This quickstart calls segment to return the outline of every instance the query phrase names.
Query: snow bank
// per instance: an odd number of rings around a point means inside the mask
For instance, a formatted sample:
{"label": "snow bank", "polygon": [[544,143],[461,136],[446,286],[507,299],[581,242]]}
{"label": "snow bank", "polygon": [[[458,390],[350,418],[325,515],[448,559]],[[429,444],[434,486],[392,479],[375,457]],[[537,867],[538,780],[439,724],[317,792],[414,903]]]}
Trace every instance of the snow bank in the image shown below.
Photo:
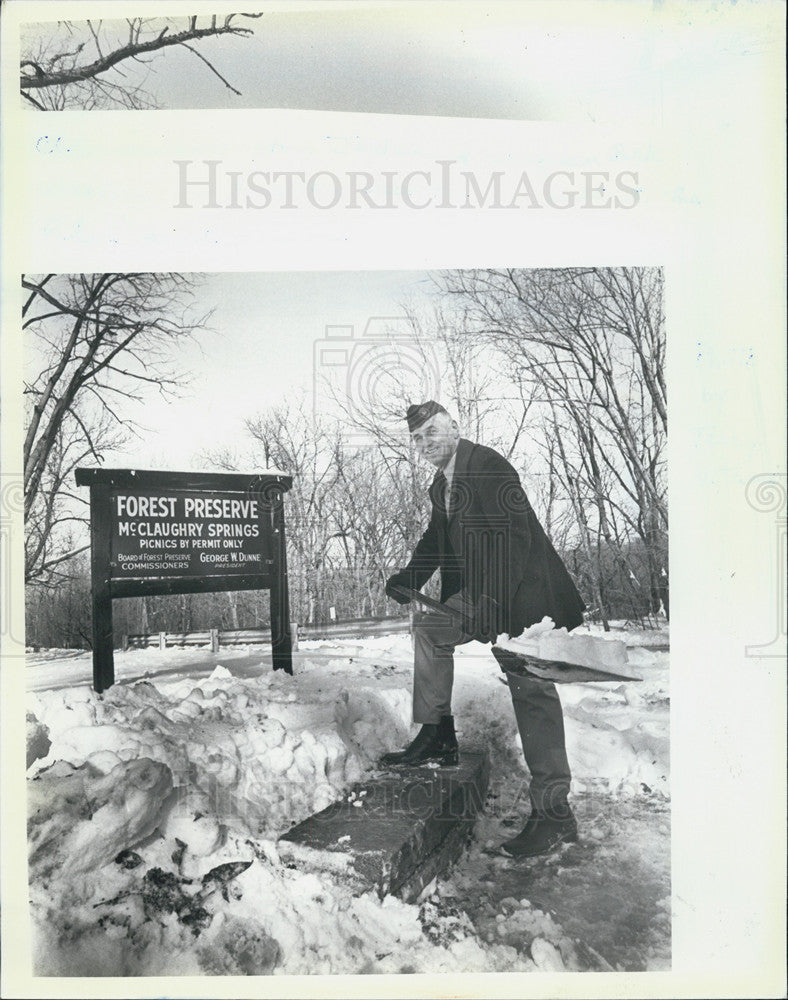
{"label": "snow bank", "polygon": [[172,789],[171,773],[165,765],[145,757],[129,763],[118,762],[106,776],[86,763],[82,768],[74,768],[62,761],[40,772],[30,784],[28,798],[30,865],[43,875],[50,875],[55,868],[80,873],[108,864],[118,853],[152,833],[158,825],[165,801]]}
{"label": "snow bank", "polygon": [[[256,837],[273,837],[290,823],[326,806],[360,775],[372,756],[384,748],[380,734],[406,735],[402,716],[407,693],[379,694],[369,691],[338,690],[330,701],[307,705],[297,703],[292,680],[287,689],[277,677],[268,684],[237,678],[220,665],[204,680],[184,679],[156,684],[146,681],[112,687],[101,696],[84,687],[34,694],[32,699],[37,719],[45,721],[51,743],[48,754],[33,764],[33,775],[59,760],[76,767],[86,764],[103,776],[122,763],[146,757],[168,767],[176,793],[166,816],[166,828],[183,836],[199,833],[190,817],[194,813],[215,815],[220,823]],[[204,842],[204,830],[196,838]]]}
{"label": "snow bank", "polygon": [[51,745],[47,728],[41,724],[32,712],[27,712],[26,719],[26,765],[28,769],[35,760],[45,757],[48,753]]}
{"label": "snow bank", "polygon": [[[101,696],[85,686],[38,692],[30,697],[38,725],[49,729],[50,751],[30,766],[30,864],[39,974],[107,975],[176,974],[228,974],[370,971],[395,941],[409,955],[423,936],[417,908],[372,895],[354,897],[352,886],[330,876],[293,871],[280,861],[273,840],[291,825],[339,798],[382,752],[408,738],[410,698],[406,689],[332,685],[331,696],[299,702],[293,679],[270,673],[249,681],[218,665],[206,679],[182,678],[114,686]],[[253,863],[221,893],[203,901],[198,887],[216,864],[240,862]],[[455,960],[427,940],[422,949],[424,966],[449,971]],[[489,960],[479,951],[477,968],[488,968]],[[319,678],[321,667],[303,664]],[[394,958],[387,971],[400,971]]]}
{"label": "snow bank", "polygon": [[528,628],[518,637],[503,636],[496,642],[501,648],[544,660],[596,667],[613,671],[623,668],[627,662],[627,652],[626,643],[619,639],[577,631],[569,633],[565,627],[557,629],[552,619],[546,616],[541,621]]}
{"label": "snow bank", "polygon": [[[473,926],[462,908],[443,899],[440,885],[418,905],[359,892],[346,873],[299,870],[280,859],[275,840],[290,826],[342,796],[349,785],[372,771],[381,752],[401,746],[413,732],[410,721],[411,646],[408,636],[397,635],[354,642],[308,643],[296,657],[294,678],[272,670],[259,649],[135,651],[117,655],[118,684],[99,696],[85,683],[91,661],[85,655],[42,653],[31,658],[31,678],[41,689],[31,693],[29,799],[31,897],[38,975],[233,975],[383,972],[528,971],[579,966],[571,942],[547,915],[522,903],[506,919]],[[668,795],[667,656],[630,645],[629,661],[646,679],[640,684],[567,685],[561,689],[575,792],[635,797]],[[492,754],[494,774],[520,781],[525,775],[507,689],[488,650],[473,642],[457,652],[455,711],[461,743],[485,745]],[[481,820],[479,837],[499,834],[492,815]]]}
{"label": "snow bank", "polygon": [[[610,795],[640,795],[646,790],[667,798],[669,794],[669,704],[667,674],[667,655],[632,646],[628,652],[628,665],[645,679],[639,682],[574,683],[557,685],[564,712],[568,755],[573,778],[572,789],[578,792],[594,790]],[[492,753],[494,772],[504,769],[525,776],[521,743],[514,721],[508,689],[502,682],[503,675],[480,644],[472,643],[456,651],[457,666],[455,678],[455,718],[461,741],[485,745]]]}

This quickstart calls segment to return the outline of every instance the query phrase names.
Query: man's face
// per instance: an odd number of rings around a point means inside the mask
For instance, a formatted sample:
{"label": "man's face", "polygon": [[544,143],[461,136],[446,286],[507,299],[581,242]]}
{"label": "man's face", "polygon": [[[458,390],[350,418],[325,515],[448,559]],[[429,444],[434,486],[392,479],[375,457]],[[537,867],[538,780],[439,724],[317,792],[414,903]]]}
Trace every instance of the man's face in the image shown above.
{"label": "man's face", "polygon": [[439,413],[434,415],[423,424],[411,433],[411,437],[420,456],[440,468],[444,468],[451,458],[455,450],[460,436],[457,423],[449,418],[445,414]]}

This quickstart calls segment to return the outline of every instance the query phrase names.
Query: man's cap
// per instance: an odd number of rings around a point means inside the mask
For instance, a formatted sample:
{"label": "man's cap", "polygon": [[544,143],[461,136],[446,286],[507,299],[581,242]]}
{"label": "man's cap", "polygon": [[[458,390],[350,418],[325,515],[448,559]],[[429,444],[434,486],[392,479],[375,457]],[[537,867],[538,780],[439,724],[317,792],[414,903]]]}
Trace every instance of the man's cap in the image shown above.
{"label": "man's cap", "polygon": [[433,416],[438,413],[444,413],[448,415],[448,411],[440,404],[433,400],[429,400],[421,404],[412,404],[408,409],[406,415],[409,431],[411,433],[417,429]]}

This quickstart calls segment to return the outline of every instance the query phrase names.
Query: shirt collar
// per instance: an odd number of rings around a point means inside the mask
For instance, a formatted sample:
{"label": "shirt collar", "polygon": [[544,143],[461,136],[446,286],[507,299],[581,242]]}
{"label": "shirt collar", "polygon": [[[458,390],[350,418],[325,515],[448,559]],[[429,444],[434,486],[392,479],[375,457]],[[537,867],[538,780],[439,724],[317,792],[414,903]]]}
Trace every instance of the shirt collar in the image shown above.
{"label": "shirt collar", "polygon": [[451,483],[454,472],[457,454],[457,450],[455,447],[455,450],[446,466],[442,471],[448,483]]}

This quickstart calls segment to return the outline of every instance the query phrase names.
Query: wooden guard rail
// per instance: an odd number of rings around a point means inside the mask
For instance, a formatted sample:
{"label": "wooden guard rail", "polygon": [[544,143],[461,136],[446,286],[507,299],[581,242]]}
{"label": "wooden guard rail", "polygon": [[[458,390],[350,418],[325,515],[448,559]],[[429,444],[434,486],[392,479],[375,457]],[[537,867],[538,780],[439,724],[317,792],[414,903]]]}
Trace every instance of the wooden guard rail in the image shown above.
{"label": "wooden guard rail", "polygon": [[[238,645],[271,644],[271,633],[269,628],[255,629],[223,630],[213,629],[185,632],[165,632],[122,635],[122,649],[184,647],[209,646],[214,653],[221,647]],[[362,638],[371,636],[410,632],[412,622],[407,618],[382,617],[378,618],[356,619],[329,623],[300,625],[291,622],[293,649],[298,649],[298,639]]]}

